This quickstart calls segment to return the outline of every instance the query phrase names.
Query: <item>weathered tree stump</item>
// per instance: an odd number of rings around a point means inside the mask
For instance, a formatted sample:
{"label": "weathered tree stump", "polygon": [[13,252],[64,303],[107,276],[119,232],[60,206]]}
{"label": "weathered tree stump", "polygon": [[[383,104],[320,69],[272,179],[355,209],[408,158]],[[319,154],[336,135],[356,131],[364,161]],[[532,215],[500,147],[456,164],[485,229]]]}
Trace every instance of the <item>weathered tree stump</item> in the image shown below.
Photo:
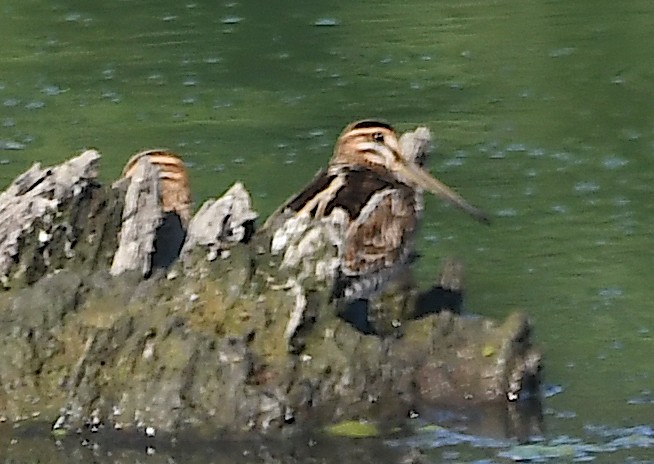
{"label": "weathered tree stump", "polygon": [[[298,243],[297,254],[290,262],[270,251],[273,231],[254,232],[255,212],[251,209],[249,194],[237,183],[222,198],[204,203],[186,230],[159,209],[156,169],[144,160],[138,174],[109,188],[94,180],[98,152],[89,151],[52,169],[30,168],[0,195],[0,275],[6,291],[0,294],[0,415],[12,421],[38,416],[53,423],[55,428],[88,427],[136,428],[150,426],[170,431],[188,428],[211,431],[218,429],[238,434],[250,430],[269,430],[357,417],[374,418],[381,410],[408,411],[420,404],[465,405],[511,401],[537,389],[540,355],[531,345],[529,323],[524,313],[513,314],[500,324],[481,317],[469,318],[454,313],[461,297],[460,265],[449,261],[439,285],[422,293],[412,289],[417,310],[396,310],[392,297],[387,303],[395,331],[367,335],[338,315],[330,305],[331,284],[327,270],[338,257],[325,225],[303,224],[316,230],[311,242]],[[423,129],[405,136],[402,144],[411,156],[421,157],[429,144],[429,132]],[[438,299],[444,291],[452,300]],[[181,247],[181,258],[172,264]]]}

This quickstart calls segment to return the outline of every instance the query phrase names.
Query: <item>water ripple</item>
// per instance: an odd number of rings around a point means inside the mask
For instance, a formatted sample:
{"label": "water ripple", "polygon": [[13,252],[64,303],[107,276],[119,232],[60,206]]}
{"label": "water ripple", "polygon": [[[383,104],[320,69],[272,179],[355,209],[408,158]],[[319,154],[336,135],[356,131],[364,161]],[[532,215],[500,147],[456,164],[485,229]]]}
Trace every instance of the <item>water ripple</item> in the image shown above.
{"label": "water ripple", "polygon": [[497,211],[496,214],[499,217],[514,217],[518,215],[518,213],[516,209],[512,208],[505,208]]}
{"label": "water ripple", "polygon": [[561,47],[563,48],[554,49],[549,52],[549,56],[553,58],[556,58],[568,56],[572,55],[575,51],[576,49],[573,47]]}
{"label": "water ripple", "polygon": [[47,96],[55,96],[60,95],[60,94],[65,92],[65,90],[56,85],[47,85],[41,88],[41,93]]}
{"label": "water ripple", "polygon": [[325,27],[332,27],[340,25],[340,21],[339,20],[335,18],[326,17],[324,18],[320,18],[316,20],[313,24],[314,26]]}
{"label": "water ripple", "polygon": [[611,170],[620,168],[628,164],[629,161],[623,158],[616,156],[610,156],[603,159],[602,165],[607,169]]}
{"label": "water ripple", "polygon": [[31,110],[41,109],[45,107],[45,103],[42,101],[34,101],[27,103],[25,106],[26,109]]}
{"label": "water ripple", "polygon": [[0,150],[22,150],[25,148],[25,144],[16,141],[10,140],[0,140]]}
{"label": "water ripple", "polygon": [[563,386],[555,384],[545,384],[543,387],[542,392],[545,398],[549,398],[557,395],[562,393],[564,390]]}
{"label": "water ripple", "polygon": [[574,190],[579,193],[592,193],[597,192],[600,188],[600,187],[597,183],[590,181],[583,181],[576,184],[575,185]]}
{"label": "water ripple", "polygon": [[627,403],[631,405],[649,405],[654,404],[654,396],[652,396],[652,392],[648,390],[642,390],[638,396],[628,399]]}
{"label": "water ripple", "polygon": [[601,298],[609,300],[624,296],[623,288],[617,287],[604,287],[598,291],[598,294]]}
{"label": "water ripple", "polygon": [[243,21],[245,19],[242,17],[234,15],[230,15],[222,18],[221,21],[222,24],[231,25],[237,24]]}

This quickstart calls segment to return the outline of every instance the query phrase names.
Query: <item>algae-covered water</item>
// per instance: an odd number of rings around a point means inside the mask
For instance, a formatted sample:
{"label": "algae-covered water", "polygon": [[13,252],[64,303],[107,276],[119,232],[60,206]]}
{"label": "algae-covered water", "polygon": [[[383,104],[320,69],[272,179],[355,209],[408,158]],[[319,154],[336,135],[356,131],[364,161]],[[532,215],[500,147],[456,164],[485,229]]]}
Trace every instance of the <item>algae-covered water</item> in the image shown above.
{"label": "algae-covered water", "polygon": [[[88,146],[103,152],[102,177],[107,181],[117,176],[128,157],[143,147],[166,147],[177,151],[188,163],[196,205],[240,179],[254,195],[255,208],[266,216],[328,160],[335,137],[348,121],[378,116],[405,130],[422,123],[430,127],[438,144],[428,165],[440,178],[495,217],[489,229],[430,198],[421,234],[421,274],[426,282],[436,270],[438,257],[456,254],[467,266],[466,310],[500,318],[519,308],[529,313],[536,328],[535,338],[545,351],[545,399],[542,431],[521,447],[515,441],[426,426],[410,437],[371,440],[351,448],[316,446],[316,462],[356,462],[361,449],[392,463],[398,449],[411,442],[426,450],[427,462],[504,462],[520,459],[585,460],[600,462],[654,462],[654,292],[652,288],[654,215],[652,183],[654,160],[654,4],[649,0],[614,1],[598,0],[395,1],[267,2],[136,1],[2,0],[0,10],[0,188],[36,161],[58,163]],[[11,462],[29,462],[30,440],[1,441],[12,453]],[[235,457],[220,454],[223,444],[207,455],[219,463]],[[194,460],[191,447],[175,455],[176,463]],[[147,459],[143,448],[123,460]],[[57,448],[48,438],[38,445]]]}

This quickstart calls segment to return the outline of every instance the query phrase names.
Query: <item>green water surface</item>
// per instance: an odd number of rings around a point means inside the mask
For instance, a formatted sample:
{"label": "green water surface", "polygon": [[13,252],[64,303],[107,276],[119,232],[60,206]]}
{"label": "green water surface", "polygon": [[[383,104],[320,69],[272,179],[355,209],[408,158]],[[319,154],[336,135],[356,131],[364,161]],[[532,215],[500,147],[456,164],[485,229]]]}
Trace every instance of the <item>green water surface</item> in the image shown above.
{"label": "green water surface", "polygon": [[[536,329],[535,338],[545,352],[547,392],[561,392],[545,399],[545,441],[567,436],[593,441],[609,441],[596,428],[654,427],[654,290],[652,286],[654,214],[652,195],[654,154],[654,2],[648,0],[402,1],[160,1],[0,0],[0,189],[36,161],[55,164],[90,146],[102,151],[102,178],[115,179],[129,156],[141,148],[166,147],[178,152],[188,163],[196,206],[240,179],[254,195],[255,208],[265,216],[302,185],[329,159],[335,137],[349,121],[366,117],[381,117],[405,131],[423,123],[432,129],[437,145],[428,166],[434,174],[495,217],[491,228],[482,226],[430,197],[419,244],[423,257],[419,269],[424,282],[436,271],[439,256],[456,255],[467,265],[467,310],[500,319],[518,308],[529,312]],[[453,457],[487,455],[500,462],[509,459],[493,447],[468,449],[461,444]],[[650,445],[633,447],[633,455],[641,459],[654,454]]]}

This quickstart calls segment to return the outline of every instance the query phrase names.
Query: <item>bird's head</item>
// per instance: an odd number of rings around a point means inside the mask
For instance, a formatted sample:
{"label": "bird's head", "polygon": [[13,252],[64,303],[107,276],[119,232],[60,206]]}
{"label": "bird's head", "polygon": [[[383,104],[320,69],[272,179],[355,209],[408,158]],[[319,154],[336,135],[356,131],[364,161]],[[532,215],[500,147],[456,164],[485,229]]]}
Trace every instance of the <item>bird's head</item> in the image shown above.
{"label": "bird's head", "polygon": [[338,138],[330,164],[332,166],[346,166],[353,169],[366,168],[385,176],[390,176],[403,183],[415,189],[426,190],[442,198],[471,215],[480,222],[489,223],[489,218],[485,213],[466,202],[463,198],[447,186],[433,177],[414,162],[407,159],[401,150],[397,133],[392,126],[384,122],[372,120],[363,120],[351,124],[346,127]]}

